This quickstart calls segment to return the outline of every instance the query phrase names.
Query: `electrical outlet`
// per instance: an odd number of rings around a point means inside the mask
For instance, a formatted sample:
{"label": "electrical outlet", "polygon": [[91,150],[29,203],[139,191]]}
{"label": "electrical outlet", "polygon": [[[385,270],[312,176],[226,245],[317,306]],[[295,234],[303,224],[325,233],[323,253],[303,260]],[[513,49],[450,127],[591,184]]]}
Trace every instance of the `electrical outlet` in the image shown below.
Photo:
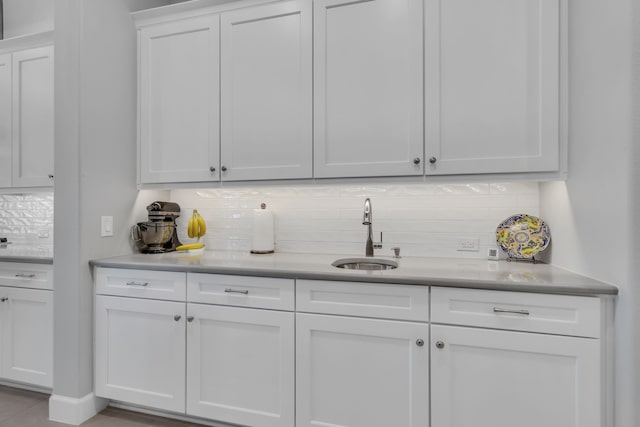
{"label": "electrical outlet", "polygon": [[478,252],[479,250],[479,239],[458,239],[457,244],[457,251],[467,251]]}
{"label": "electrical outlet", "polygon": [[113,216],[102,216],[101,219],[101,237],[108,237],[113,236]]}

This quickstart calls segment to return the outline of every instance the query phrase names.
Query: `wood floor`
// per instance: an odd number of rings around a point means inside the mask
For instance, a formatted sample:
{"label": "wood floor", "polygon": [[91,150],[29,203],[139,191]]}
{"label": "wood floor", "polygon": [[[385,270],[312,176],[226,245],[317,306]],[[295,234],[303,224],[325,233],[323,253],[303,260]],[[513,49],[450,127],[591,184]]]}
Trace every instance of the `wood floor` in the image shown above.
{"label": "wood floor", "polygon": [[[0,427],[69,427],[69,425],[48,420],[48,405],[49,395],[4,386],[0,386]],[[80,426],[84,427],[202,427],[202,425],[168,419],[109,407]]]}

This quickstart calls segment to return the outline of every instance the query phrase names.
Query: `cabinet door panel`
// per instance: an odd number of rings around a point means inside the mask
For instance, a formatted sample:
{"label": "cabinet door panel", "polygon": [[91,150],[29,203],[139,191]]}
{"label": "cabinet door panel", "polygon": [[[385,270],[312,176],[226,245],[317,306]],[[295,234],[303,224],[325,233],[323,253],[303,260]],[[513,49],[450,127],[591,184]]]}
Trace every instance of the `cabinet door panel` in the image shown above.
{"label": "cabinet door panel", "polygon": [[97,396],[165,410],[183,412],[185,408],[185,342],[186,338],[185,323],[185,303],[104,296],[96,296],[96,341],[95,346],[96,370],[95,387]]}
{"label": "cabinet door panel", "polygon": [[311,1],[300,0],[254,7],[223,14],[221,18],[221,126],[222,130],[221,151],[221,162],[227,169],[222,175],[223,180],[310,178],[312,153],[312,36]]}
{"label": "cabinet door panel", "polygon": [[[316,0],[314,14],[314,177],[348,177],[422,174],[423,141],[422,122],[422,0],[373,0],[369,1],[333,0]],[[415,157],[421,162],[414,164]]]}
{"label": "cabinet door panel", "polygon": [[[601,391],[599,352],[599,341],[594,339],[458,327],[432,325],[432,368],[432,426],[437,427],[511,427],[515,425],[523,427],[596,427],[601,425]],[[435,347],[438,341],[442,341],[444,348]]]}
{"label": "cabinet door panel", "polygon": [[[297,427],[320,426],[369,427],[423,427],[429,425],[428,403],[429,387],[429,355],[428,344],[429,328],[427,324],[321,315],[296,314],[296,353]],[[415,342],[420,338],[425,344],[420,346]]]}
{"label": "cabinet door panel", "polygon": [[436,163],[428,163],[426,174],[447,174],[555,171],[559,166],[559,25],[560,0],[426,0],[425,7],[425,99],[426,158],[436,158]]}
{"label": "cabinet door panel", "polygon": [[[219,16],[205,16],[144,28],[140,32],[140,74],[139,78],[140,94],[140,178],[143,183],[181,182],[218,180],[219,144]],[[216,167],[216,172],[212,173],[209,167]]]}
{"label": "cabinet door panel", "polygon": [[52,326],[53,312],[53,296],[51,291],[2,287],[0,291],[0,296],[9,299],[0,303],[4,312],[4,317],[2,349],[2,377],[14,381],[46,387],[53,387],[53,330]]}
{"label": "cabinet door panel", "polygon": [[12,77],[11,54],[0,55],[0,166],[0,187],[11,187],[12,183],[11,169],[12,159],[12,92],[11,79]]}
{"label": "cabinet door panel", "polygon": [[13,166],[12,170],[13,186],[18,187],[49,186],[53,184],[49,175],[53,174],[54,109],[53,56],[53,46],[48,46],[13,53],[13,128],[13,148],[12,152]]}
{"label": "cabinet door panel", "polygon": [[188,414],[244,425],[267,427],[294,427],[294,313],[196,304],[188,304],[188,314],[194,318],[188,325],[187,406]]}

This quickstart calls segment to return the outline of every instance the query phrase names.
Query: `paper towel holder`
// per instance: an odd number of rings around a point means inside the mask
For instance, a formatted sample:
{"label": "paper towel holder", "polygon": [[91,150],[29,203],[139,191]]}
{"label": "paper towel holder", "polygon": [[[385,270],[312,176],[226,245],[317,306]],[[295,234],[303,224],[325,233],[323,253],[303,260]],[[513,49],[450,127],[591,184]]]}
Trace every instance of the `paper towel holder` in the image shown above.
{"label": "paper towel holder", "polygon": [[[250,250],[250,254],[270,254],[274,253],[273,245],[274,247],[275,243],[273,240],[273,219],[271,216],[268,226],[270,228],[271,240],[270,244],[268,244],[269,248],[263,249],[255,249],[256,243],[256,233],[257,221],[254,215],[254,249]],[[266,204],[261,202],[260,209],[256,212],[259,212],[266,209]],[[262,224],[264,226],[268,224],[263,224]]]}

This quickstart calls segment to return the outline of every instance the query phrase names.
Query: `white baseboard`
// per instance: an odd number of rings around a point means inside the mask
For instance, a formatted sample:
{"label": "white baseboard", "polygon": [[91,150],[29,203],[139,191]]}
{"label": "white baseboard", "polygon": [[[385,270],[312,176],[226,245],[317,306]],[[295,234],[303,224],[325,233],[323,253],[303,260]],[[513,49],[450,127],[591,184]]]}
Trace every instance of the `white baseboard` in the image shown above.
{"label": "white baseboard", "polygon": [[77,426],[94,416],[105,408],[109,404],[109,400],[97,397],[92,393],[90,393],[81,398],[72,398],[60,395],[52,394],[49,400],[49,420]]}

